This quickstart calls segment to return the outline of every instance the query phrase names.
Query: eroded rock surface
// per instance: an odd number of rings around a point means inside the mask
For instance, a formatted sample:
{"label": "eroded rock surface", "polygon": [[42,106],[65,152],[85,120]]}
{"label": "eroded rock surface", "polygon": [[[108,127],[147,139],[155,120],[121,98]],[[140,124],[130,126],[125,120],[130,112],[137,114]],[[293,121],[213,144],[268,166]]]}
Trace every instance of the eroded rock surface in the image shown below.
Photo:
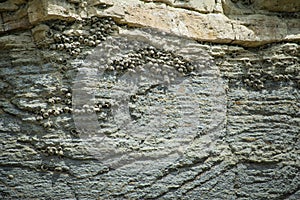
{"label": "eroded rock surface", "polygon": [[100,0],[94,1],[60,0],[8,0],[0,2],[0,135],[0,199],[7,199],[300,199],[299,183],[300,175],[299,149],[300,117],[299,91],[300,87],[299,0],[280,1],[224,0],[211,1],[155,0],[120,0],[116,1]]}

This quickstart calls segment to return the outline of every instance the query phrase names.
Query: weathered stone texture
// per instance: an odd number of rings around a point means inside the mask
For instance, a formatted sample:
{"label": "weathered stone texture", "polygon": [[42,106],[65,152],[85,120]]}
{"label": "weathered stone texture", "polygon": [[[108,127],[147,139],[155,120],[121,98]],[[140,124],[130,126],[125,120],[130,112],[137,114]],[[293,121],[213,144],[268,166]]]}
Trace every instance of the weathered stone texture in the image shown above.
{"label": "weathered stone texture", "polygon": [[[117,0],[65,1],[8,0],[0,2],[0,163],[0,199],[250,199],[300,199],[300,134],[300,64],[300,47],[299,0],[274,1],[230,0],[217,1],[149,0]],[[87,86],[95,87],[95,102],[87,101],[89,93],[81,99],[73,96],[81,93]],[[82,65],[87,70],[104,70],[103,74],[82,79],[78,79]],[[128,110],[116,109],[129,96]],[[94,137],[94,127],[100,128],[96,134],[107,137],[104,144],[100,137]],[[134,73],[144,75],[139,80]]]}

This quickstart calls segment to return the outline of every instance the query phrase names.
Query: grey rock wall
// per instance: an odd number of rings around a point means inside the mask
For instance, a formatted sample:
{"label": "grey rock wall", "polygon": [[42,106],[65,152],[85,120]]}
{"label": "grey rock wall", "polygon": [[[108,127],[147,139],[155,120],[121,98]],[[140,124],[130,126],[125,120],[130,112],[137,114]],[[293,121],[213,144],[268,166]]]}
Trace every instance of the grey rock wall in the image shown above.
{"label": "grey rock wall", "polygon": [[[299,199],[300,165],[299,135],[300,131],[300,72],[299,59],[300,55],[298,1],[282,5],[278,2],[274,6],[268,1],[206,1],[199,5],[196,1],[115,1],[43,1],[39,4],[35,1],[0,1],[1,22],[0,35],[0,199],[209,199]],[[155,11],[164,9],[168,12],[185,16],[183,22],[190,28],[185,34],[157,19],[171,20],[172,16],[167,15],[154,18],[154,13],[143,13],[150,7]],[[233,38],[225,30],[226,24],[216,24],[212,21],[207,21],[213,28],[195,29],[198,17],[207,19],[220,14],[219,21],[226,21],[234,27],[233,19],[239,17],[240,35],[235,33]],[[258,30],[261,20],[269,23],[275,17],[281,25],[288,24],[290,28],[283,37],[278,37],[267,27],[268,33]],[[144,18],[158,20],[146,28]],[[255,35],[244,40],[249,31]],[[208,29],[213,31],[207,37]],[[272,30],[287,30],[281,28]]]}

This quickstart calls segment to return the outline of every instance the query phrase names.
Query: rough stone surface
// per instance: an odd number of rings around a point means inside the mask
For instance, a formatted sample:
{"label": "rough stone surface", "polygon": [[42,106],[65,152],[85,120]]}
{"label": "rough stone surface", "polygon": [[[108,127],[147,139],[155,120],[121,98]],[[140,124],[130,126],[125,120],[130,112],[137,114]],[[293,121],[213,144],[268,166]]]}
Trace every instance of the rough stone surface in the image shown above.
{"label": "rough stone surface", "polygon": [[[64,1],[8,0],[0,2],[0,135],[0,199],[250,199],[283,199],[300,200],[300,102],[300,47],[299,0],[276,1],[228,0],[207,1],[183,0],[118,0]],[[83,69],[89,71],[97,70],[96,74],[79,79]],[[91,87],[95,93],[93,99],[86,93]],[[128,110],[121,110],[123,102],[128,102]]]}

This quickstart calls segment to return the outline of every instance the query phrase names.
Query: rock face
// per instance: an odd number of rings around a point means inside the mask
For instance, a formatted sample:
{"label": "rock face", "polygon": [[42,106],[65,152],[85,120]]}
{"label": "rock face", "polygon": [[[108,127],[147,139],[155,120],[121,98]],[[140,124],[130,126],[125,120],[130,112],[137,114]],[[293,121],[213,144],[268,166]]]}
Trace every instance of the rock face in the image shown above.
{"label": "rock face", "polygon": [[296,0],[273,1],[269,0],[118,0],[114,1],[104,0],[1,0],[0,5],[0,135],[0,199],[7,199],[296,199],[300,199],[300,142],[300,93],[300,43],[300,2]]}

